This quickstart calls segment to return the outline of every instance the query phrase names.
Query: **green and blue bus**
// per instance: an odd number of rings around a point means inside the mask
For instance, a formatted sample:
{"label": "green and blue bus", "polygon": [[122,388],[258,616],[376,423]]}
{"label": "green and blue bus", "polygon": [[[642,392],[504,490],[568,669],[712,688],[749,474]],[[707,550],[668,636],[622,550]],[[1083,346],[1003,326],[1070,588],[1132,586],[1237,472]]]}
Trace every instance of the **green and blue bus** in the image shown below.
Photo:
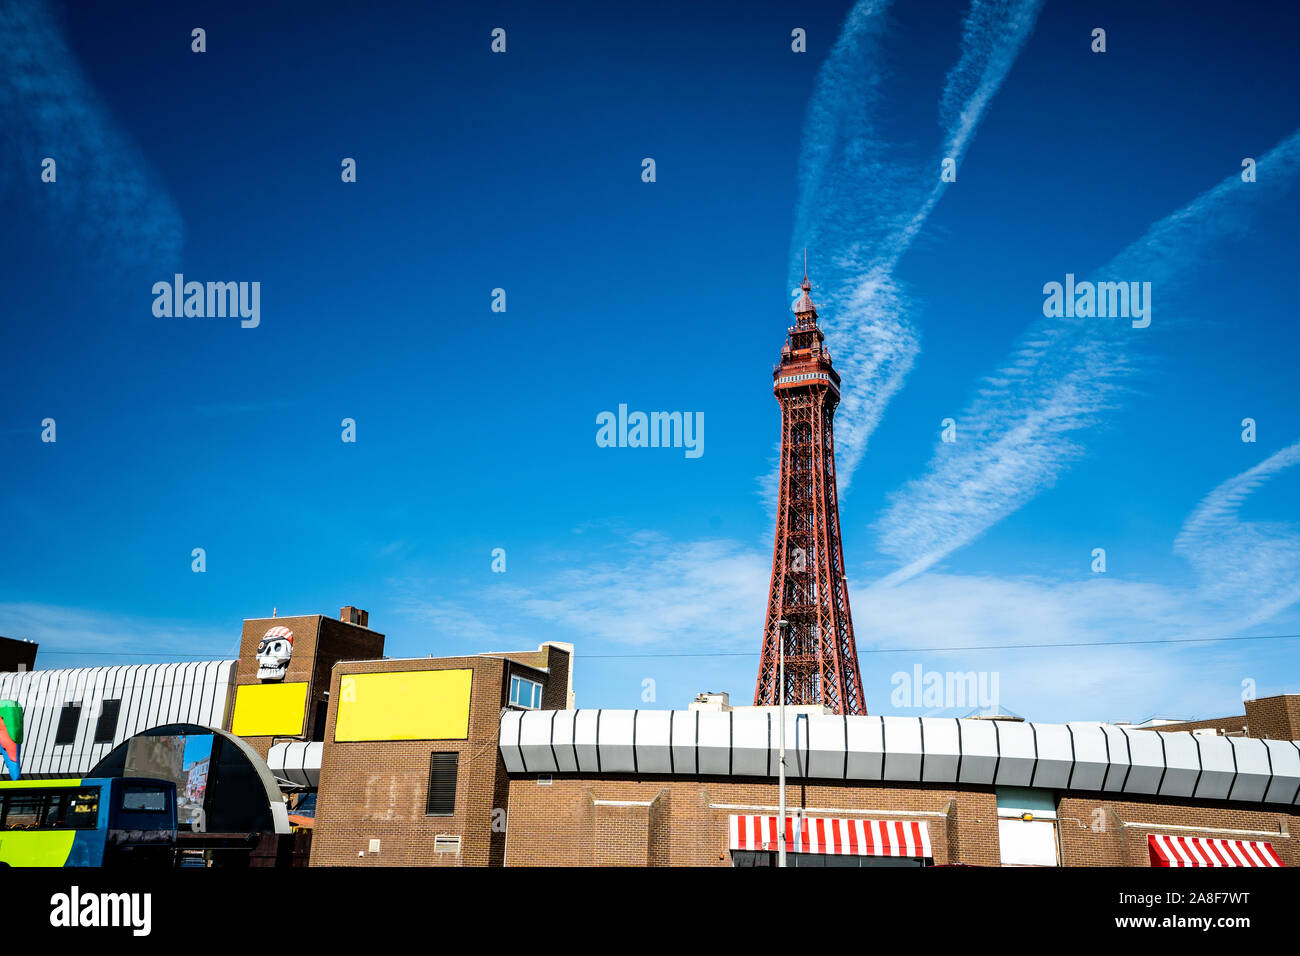
{"label": "green and blue bus", "polygon": [[128,777],[0,781],[0,867],[129,866],[172,866],[176,840],[176,787],[171,781]]}

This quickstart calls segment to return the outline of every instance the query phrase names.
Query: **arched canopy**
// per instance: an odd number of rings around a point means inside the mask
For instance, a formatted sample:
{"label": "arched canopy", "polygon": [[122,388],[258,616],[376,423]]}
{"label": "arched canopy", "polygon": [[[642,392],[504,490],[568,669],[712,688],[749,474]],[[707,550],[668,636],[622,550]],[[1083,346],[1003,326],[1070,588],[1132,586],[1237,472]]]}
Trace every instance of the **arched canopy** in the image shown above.
{"label": "arched canopy", "polygon": [[[90,777],[151,776],[176,781],[179,801],[196,817],[201,807],[205,831],[216,833],[290,833],[287,809],[278,785],[264,760],[242,739],[221,729],[186,723],[174,723],[154,727],[133,736],[116,747],[89,772]],[[192,817],[182,815],[180,822],[183,827]]]}

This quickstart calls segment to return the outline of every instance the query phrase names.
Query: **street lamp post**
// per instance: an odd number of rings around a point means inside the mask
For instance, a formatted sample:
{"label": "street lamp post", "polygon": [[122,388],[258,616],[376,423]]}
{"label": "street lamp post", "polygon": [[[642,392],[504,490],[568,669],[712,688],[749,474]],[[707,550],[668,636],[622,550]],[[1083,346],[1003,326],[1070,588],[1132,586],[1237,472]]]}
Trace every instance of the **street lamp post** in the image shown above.
{"label": "street lamp post", "polygon": [[787,866],[786,857],[787,826],[786,803],[785,700],[784,650],[789,624],[788,620],[782,619],[777,622],[779,634],[778,648],[779,674],[778,682],[779,720],[779,790],[778,867],[783,868]]}

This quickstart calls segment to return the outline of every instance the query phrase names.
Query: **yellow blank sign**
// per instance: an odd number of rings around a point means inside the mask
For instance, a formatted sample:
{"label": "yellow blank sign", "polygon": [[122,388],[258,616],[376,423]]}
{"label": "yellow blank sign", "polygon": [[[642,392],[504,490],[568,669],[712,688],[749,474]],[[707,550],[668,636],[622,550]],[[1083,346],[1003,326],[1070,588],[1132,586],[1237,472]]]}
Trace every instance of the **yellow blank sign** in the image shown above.
{"label": "yellow blank sign", "polygon": [[335,732],[335,741],[358,741],[463,739],[467,738],[472,669],[400,672],[346,675],[342,677]]}
{"label": "yellow blank sign", "polygon": [[240,685],[237,689],[232,731],[238,737],[282,735],[295,737],[303,732],[308,684],[304,682]]}

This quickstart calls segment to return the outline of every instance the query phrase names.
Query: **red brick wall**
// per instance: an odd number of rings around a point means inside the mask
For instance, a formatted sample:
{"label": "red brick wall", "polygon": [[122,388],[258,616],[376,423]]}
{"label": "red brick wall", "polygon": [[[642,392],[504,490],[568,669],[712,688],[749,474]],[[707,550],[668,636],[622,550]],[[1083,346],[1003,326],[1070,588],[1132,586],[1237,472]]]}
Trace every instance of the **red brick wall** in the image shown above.
{"label": "red brick wall", "polygon": [[[670,779],[555,777],[549,785],[539,785],[537,776],[518,776],[510,780],[506,865],[730,865],[728,817],[733,814],[774,813],[778,798],[775,782],[741,782],[722,778]],[[1079,866],[1148,866],[1147,834],[1158,832],[1207,837],[1269,841],[1287,866],[1300,866],[1300,851],[1289,834],[1300,828],[1300,816],[1277,809],[1261,809],[1226,803],[1131,799],[1113,800],[1074,794],[1060,799],[1057,825],[1063,865]],[[941,789],[882,784],[798,783],[788,787],[788,807],[813,815],[922,820],[928,824],[935,864],[1000,865],[996,794],[991,788]],[[612,807],[612,802],[632,802],[649,805],[624,808]],[[1170,825],[1205,829],[1169,831]]]}
{"label": "red brick wall", "polygon": [[[287,627],[294,635],[293,652],[282,683],[312,682],[315,654],[322,617],[318,614],[282,618],[248,619],[244,621],[238,658],[236,665],[236,686],[262,683],[257,677],[258,666],[256,656],[258,643],[269,628],[276,626]],[[245,737],[246,742],[265,760],[273,741],[285,738],[259,737]],[[226,729],[230,729],[233,722],[236,698],[233,691]],[[310,690],[304,716],[304,728],[309,723],[311,707]]]}
{"label": "red brick wall", "polygon": [[[430,866],[501,865],[505,856],[508,779],[498,748],[499,717],[508,697],[509,675],[515,671],[544,683],[543,703],[566,696],[567,669],[552,669],[549,677],[498,655],[451,658],[430,658],[342,662],[333,669],[311,860],[312,865]],[[471,668],[472,672],[468,738],[451,740],[337,742],[333,739],[341,677],[346,674]],[[458,753],[455,812],[448,816],[426,816],[430,755],[435,752]],[[439,835],[460,836],[463,844],[460,855],[434,853],[434,838]],[[368,850],[370,839],[381,840],[380,852],[372,855]]]}
{"label": "red brick wall", "polygon": [[[258,643],[270,627],[285,626],[294,633],[293,652],[282,683],[305,682],[309,684],[308,697],[305,708],[302,739],[310,739],[317,702],[325,701],[333,665],[341,659],[374,658],[383,656],[384,634],[320,615],[244,620],[236,674],[236,685],[258,684],[256,655]],[[282,737],[245,737],[246,741],[265,759],[273,743],[289,739]],[[232,695],[230,712],[232,722],[234,699]]]}
{"label": "red brick wall", "polygon": [[[1270,843],[1287,866],[1300,866],[1300,849],[1291,835],[1300,825],[1300,815],[1280,809],[1262,809],[1216,801],[1172,802],[1166,799],[1136,799],[1114,800],[1088,796],[1067,796],[1060,800],[1058,808],[1058,828],[1063,864],[1082,866],[1149,866],[1148,837],[1152,832],[1209,838],[1253,840]],[[1171,827],[1196,827],[1192,830],[1161,829]]]}
{"label": "red brick wall", "polygon": [[[551,645],[546,645],[535,651],[521,652],[501,652],[482,655],[488,657],[505,658],[549,672],[550,678],[544,681],[542,710],[563,709],[567,708],[569,655],[566,651]],[[543,679],[538,675],[521,669],[520,674],[535,680]]]}
{"label": "red brick wall", "polygon": [[[510,780],[506,865],[584,865],[618,863],[635,865],[730,866],[729,817],[733,814],[773,813],[779,799],[775,782],[745,782],[721,778],[678,779],[592,778],[553,778],[550,785],[539,785],[537,776],[521,776]],[[992,791],[917,788],[891,785],[866,787],[829,783],[794,783],[787,788],[788,809],[803,808],[807,814],[926,821],[937,863],[948,863],[959,848],[962,862],[997,864],[998,850],[995,800]],[[647,804],[624,809],[609,805],[616,802]]]}
{"label": "red brick wall", "polygon": [[[333,670],[311,860],[312,865],[488,865],[503,852],[504,833],[492,831],[492,811],[498,804],[497,774],[504,771],[497,748],[497,724],[504,699],[503,660],[485,657],[342,662]],[[334,738],[341,677],[346,674],[459,669],[472,669],[468,738],[461,740],[335,742]],[[458,753],[455,811],[451,816],[426,816],[431,753]],[[461,836],[461,855],[433,853],[434,837],[440,835]],[[368,849],[370,839],[381,840],[380,852],[372,855]]]}
{"label": "red brick wall", "polygon": [[1300,695],[1291,694],[1246,701],[1246,716],[1249,723],[1251,736],[1283,740],[1300,740]]}
{"label": "red brick wall", "polygon": [[650,806],[614,806],[605,804],[594,806],[593,849],[593,861],[594,865],[645,866],[649,865],[650,831]]}
{"label": "red brick wall", "polygon": [[305,732],[310,738],[317,703],[326,701],[334,665],[343,660],[370,660],[383,658],[385,635],[367,628],[323,616],[315,649],[315,661],[310,691]]}

